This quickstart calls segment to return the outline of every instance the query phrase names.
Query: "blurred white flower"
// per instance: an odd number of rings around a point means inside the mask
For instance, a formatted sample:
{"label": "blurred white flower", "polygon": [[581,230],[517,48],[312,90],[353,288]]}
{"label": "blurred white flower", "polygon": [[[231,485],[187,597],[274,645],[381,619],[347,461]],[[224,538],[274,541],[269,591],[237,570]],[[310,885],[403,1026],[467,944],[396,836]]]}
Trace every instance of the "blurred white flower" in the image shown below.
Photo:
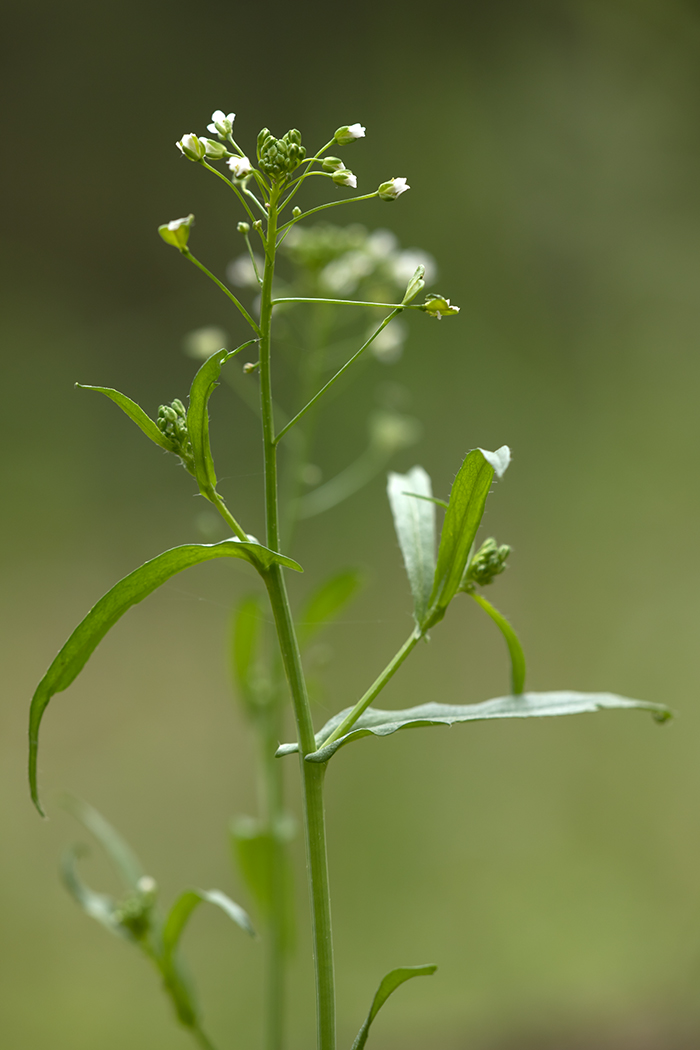
{"label": "blurred white flower", "polygon": [[361,280],[373,272],[374,268],[374,261],[367,253],[361,250],[354,250],[344,254],[339,258],[329,263],[321,272],[319,276],[319,282],[328,291],[337,294],[350,294],[356,290]]}
{"label": "blurred white flower", "polygon": [[423,278],[428,285],[434,282],[437,276],[437,267],[435,259],[428,253],[418,249],[407,249],[400,252],[391,262],[392,275],[397,285],[402,286],[406,285],[420,265],[425,267]]}
{"label": "blurred white flower", "polygon": [[370,416],[369,426],[372,443],[387,454],[391,454],[404,448],[409,447],[421,439],[423,429],[422,425],[418,419],[391,411],[383,410],[378,410]]}
{"label": "blurred white flower", "polygon": [[[248,254],[243,254],[236,259],[229,263],[226,269],[226,275],[229,282],[238,287],[248,287],[258,289],[259,285],[253,264]],[[255,261],[260,274],[264,265],[264,260],[260,257],[256,255]]]}
{"label": "blurred white flower", "polygon": [[250,174],[252,167],[250,160],[246,157],[231,156],[228,161],[228,166],[236,179],[240,179]]}
{"label": "blurred white flower", "polygon": [[377,259],[383,259],[391,255],[398,247],[398,240],[394,233],[388,230],[380,228],[374,231],[367,237],[366,246],[366,250]]}
{"label": "blurred white flower", "polygon": [[[403,351],[403,345],[408,335],[408,327],[405,322],[395,319],[382,330],[370,346],[372,352],[376,359],[385,364],[393,364],[401,358]],[[366,338],[376,329],[373,327],[368,330]]]}
{"label": "blurred white flower", "polygon": [[229,334],[222,328],[215,326],[206,326],[194,330],[186,334],[183,340],[183,349],[186,355],[198,360],[205,360],[218,350],[228,347],[230,338]]}

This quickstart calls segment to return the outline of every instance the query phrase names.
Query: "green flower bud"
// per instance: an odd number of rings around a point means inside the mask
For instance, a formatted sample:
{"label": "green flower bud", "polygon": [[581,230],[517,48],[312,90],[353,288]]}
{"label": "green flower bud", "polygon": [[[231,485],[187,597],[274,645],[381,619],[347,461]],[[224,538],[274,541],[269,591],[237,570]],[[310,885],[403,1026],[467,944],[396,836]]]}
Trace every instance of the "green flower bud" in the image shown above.
{"label": "green flower bud", "polygon": [[324,171],[331,172],[343,169],[345,166],[344,162],[338,157],[329,157],[324,158],[322,165]]}
{"label": "green flower bud", "polygon": [[425,302],[420,308],[430,316],[437,317],[438,321],[445,317],[454,316],[460,312],[460,308],[451,304],[449,299],[436,294],[426,296]]}
{"label": "green flower bud", "polygon": [[191,133],[185,135],[176,144],[185,157],[193,161],[201,161],[205,156],[207,151],[206,146],[195,134]]}
{"label": "green flower bud", "polygon": [[182,251],[186,248],[188,241],[191,228],[194,223],[194,216],[192,213],[186,217],[180,218],[158,226],[158,232],[164,241]]}
{"label": "green flower bud", "polygon": [[343,168],[334,172],[332,176],[332,180],[336,185],[353,188],[357,188],[357,178],[348,168]]}
{"label": "green flower bud", "polygon": [[262,220],[258,219],[253,224],[253,228],[258,231],[262,230]]}
{"label": "green flower bud", "polygon": [[170,446],[170,451],[179,456],[187,470],[194,474],[194,462],[191,442],[187,427],[187,413],[183,404],[179,399],[175,399],[170,405],[160,405],[156,420],[156,424]]}
{"label": "green flower bud", "polygon": [[295,218],[299,218],[297,217],[301,216],[302,212],[301,208],[297,206],[295,206],[292,210],[292,216]]}
{"label": "green flower bud", "polygon": [[343,126],[337,129],[334,136],[334,141],[341,145],[347,145],[361,138],[365,137],[365,133],[366,129],[358,123],[348,126]]}
{"label": "green flower bud", "polygon": [[137,940],[142,940],[148,934],[151,924],[151,915],[157,893],[157,885],[154,879],[149,876],[144,876],[138,881],[136,894],[128,898],[114,910],[113,916],[117,923],[127,930]]}
{"label": "green flower bud", "polygon": [[394,178],[381,184],[378,188],[378,194],[381,200],[392,201],[410,188],[405,177],[400,178]]}
{"label": "green flower bud", "polygon": [[242,221],[237,224],[237,230],[240,234],[245,235],[250,232],[250,225],[246,222]]}
{"label": "green flower bud", "polygon": [[205,146],[205,156],[209,159],[217,160],[222,159],[230,154],[223,142],[208,138],[202,138],[199,142]]}
{"label": "green flower bud", "polygon": [[511,551],[508,545],[498,545],[495,539],[489,537],[473,556],[467,569],[463,590],[473,590],[475,585],[484,586],[491,584],[494,578],[506,569],[506,561]]}

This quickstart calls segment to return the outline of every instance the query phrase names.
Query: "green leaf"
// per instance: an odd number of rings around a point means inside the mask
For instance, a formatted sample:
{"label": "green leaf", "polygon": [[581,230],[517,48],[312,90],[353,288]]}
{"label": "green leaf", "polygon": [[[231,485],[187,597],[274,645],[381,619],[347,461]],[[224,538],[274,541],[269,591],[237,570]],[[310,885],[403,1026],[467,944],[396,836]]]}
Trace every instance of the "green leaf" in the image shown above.
{"label": "green leaf", "polygon": [[234,538],[210,545],[194,544],[176,547],[147,562],[117,583],[106,595],[101,598],[78,626],[58,654],[38,686],[31,703],[29,729],[29,776],[32,798],[39,812],[44,814],[38,799],[37,778],[37,758],[39,729],[45,708],[54,694],[66,689],[75,679],[100,641],[128,609],[145,598],[174,575],[195,564],[220,557],[232,557],[247,560],[261,573],[275,562],[298,571],[303,571],[297,563],[252,541],[244,542]]}
{"label": "green leaf", "polygon": [[166,965],[174,954],[185,926],[194,910],[202,903],[209,903],[218,907],[251,936],[256,936],[250,919],[244,909],[219,890],[206,891],[197,889],[191,889],[182,893],[174,903],[167,917],[162,931],[163,960]]}
{"label": "green leaf", "polygon": [[208,402],[211,395],[217,386],[221,368],[238,350],[230,351],[223,349],[217,351],[207,359],[197,372],[191,385],[187,415],[187,428],[192,446],[195,469],[195,476],[203,495],[210,495],[215,491],[217,480],[210,448],[209,431]]}
{"label": "green leaf", "polygon": [[[349,732],[324,748],[323,743],[353,708],[348,708],[333,716],[316,735],[317,750],[306,756],[306,761],[325,762],[343,745],[366,736],[388,736],[402,729],[496,719],[540,717],[589,713],[609,709],[641,709],[650,711],[658,721],[666,721],[672,714],[665,705],[646,701],[631,699],[608,693],[584,693],[569,691],[555,691],[542,693],[524,693],[517,696],[506,696],[471,705],[452,705],[437,703],[428,703],[407,709],[390,711],[369,707],[360,717]],[[282,756],[299,751],[297,743],[281,745],[276,754]]]}
{"label": "green leaf", "polygon": [[[288,853],[287,844],[294,833],[290,823],[283,825],[275,836],[260,821],[250,817],[239,817],[231,824],[231,843],[238,868],[249,890],[267,923],[274,918],[277,910],[275,900],[278,893],[282,902],[282,948],[290,951],[294,942],[294,911],[292,867]],[[280,880],[276,886],[275,878]]]}
{"label": "green leaf", "polygon": [[94,808],[78,798],[66,796],[63,801],[64,808],[74,816],[95,838],[113,862],[117,870],[128,888],[135,891],[139,890],[138,881],[146,874],[141,862],[128,844],[106,819]]}
{"label": "green leaf", "polygon": [[406,474],[390,473],[388,480],[388,494],[397,535],[402,553],[414,601],[414,615],[417,623],[421,626],[426,616],[435,573],[435,507],[432,501],[432,490],[430,477],[422,467],[416,466]]}
{"label": "green leaf", "polygon": [[254,708],[257,697],[255,675],[255,670],[258,658],[264,617],[263,608],[259,597],[253,595],[243,599],[235,610],[232,626],[231,649],[231,665],[234,682],[242,699]]}
{"label": "green leaf", "polygon": [[383,978],[375,995],[370,1011],[353,1044],[352,1050],[362,1050],[366,1043],[370,1027],[380,1009],[392,993],[403,983],[414,977],[432,975],[437,969],[437,965],[430,964],[426,965],[398,968],[391,971]]}
{"label": "green leaf", "polygon": [[362,583],[361,573],[356,569],[349,569],[336,574],[324,582],[310,597],[303,608],[300,616],[298,628],[299,645],[306,645],[326,624],[337,616],[356,594]]}
{"label": "green leaf", "polygon": [[475,602],[481,606],[496,624],[501,632],[506,642],[511,660],[511,678],[512,694],[517,695],[522,694],[524,690],[526,671],[526,665],[524,653],[518,637],[510,622],[488,601],[480,593],[468,592]]}
{"label": "green leaf", "polygon": [[156,444],[167,451],[174,452],[172,445],[162,433],[156,424],[137,403],[115,389],[76,383],[77,388],[101,392],[116,403],[129,418]]}
{"label": "green leaf", "polygon": [[500,477],[507,467],[510,456],[507,446],[503,446],[494,453],[477,448],[466,456],[453,484],[440,538],[435,576],[429,603],[429,615],[422,626],[426,628],[439,621],[459,588],[466,568],[473,542],[481,520],[494,473]]}
{"label": "green leaf", "polygon": [[98,893],[89,888],[79,877],[76,870],[76,860],[88,852],[82,847],[72,847],[65,852],[61,864],[61,873],[62,879],[68,891],[84,912],[114,934],[131,940],[129,931],[119,923],[115,917],[118,907],[117,902],[109,895]]}

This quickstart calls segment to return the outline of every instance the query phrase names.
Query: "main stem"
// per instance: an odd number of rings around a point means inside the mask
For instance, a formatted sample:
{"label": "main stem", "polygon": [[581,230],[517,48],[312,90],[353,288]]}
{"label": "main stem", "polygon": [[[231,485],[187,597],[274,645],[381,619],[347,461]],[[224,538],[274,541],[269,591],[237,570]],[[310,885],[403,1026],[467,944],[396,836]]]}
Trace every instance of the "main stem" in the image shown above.
{"label": "main stem", "polygon": [[[324,765],[305,763],[304,756],[315,749],[313,726],[299,649],[281,567],[275,564],[266,572],[265,580],[275,621],[282,659],[292,698],[299,741],[306,845],[311,903],[316,989],[318,1050],[335,1050],[335,988],[323,791]],[[272,283],[274,275],[279,195],[279,188],[273,185],[270,199],[261,302],[260,333],[260,379],[263,443],[267,547],[279,551],[279,517],[276,448],[274,433],[271,368]]]}

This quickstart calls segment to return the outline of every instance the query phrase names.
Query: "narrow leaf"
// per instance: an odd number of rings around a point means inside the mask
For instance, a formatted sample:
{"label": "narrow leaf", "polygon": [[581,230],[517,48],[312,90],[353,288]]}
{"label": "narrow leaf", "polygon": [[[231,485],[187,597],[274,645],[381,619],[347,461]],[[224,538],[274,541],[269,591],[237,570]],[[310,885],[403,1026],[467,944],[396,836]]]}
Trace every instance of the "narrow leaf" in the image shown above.
{"label": "narrow leaf", "polygon": [[267,923],[276,918],[281,918],[281,935],[283,950],[290,950],[294,942],[294,909],[292,868],[287,847],[292,832],[288,827],[275,837],[261,822],[252,818],[241,817],[233,822],[231,829],[231,842],[237,866],[249,890]]}
{"label": "narrow leaf", "polygon": [[139,891],[138,881],[145,875],[145,871],[139,859],[128,844],[106,819],[94,808],[82,800],[70,796],[63,799],[64,807],[93,835],[113,862],[126,885],[130,890]]}
{"label": "narrow leaf", "polygon": [[403,983],[414,977],[432,975],[438,967],[432,963],[427,965],[398,968],[391,971],[383,978],[375,995],[370,1011],[353,1044],[352,1050],[362,1050],[366,1043],[370,1027],[380,1009],[392,993]]}
{"label": "narrow leaf", "polygon": [[484,454],[483,450],[475,449],[466,456],[453,484],[441,534],[434,582],[430,599],[430,617],[425,626],[431,626],[440,619],[460,586],[475,536],[482,518],[486,500],[495,471],[494,461],[502,473],[506,459],[506,445],[495,453]]}
{"label": "narrow leaf", "polygon": [[248,703],[255,700],[255,668],[258,660],[263,621],[263,611],[259,596],[252,595],[243,599],[235,610],[232,625],[231,652],[231,665],[234,682],[242,699]]}
{"label": "narrow leaf", "polygon": [[298,634],[300,645],[306,645],[322,628],[327,623],[336,617],[357,593],[362,581],[361,573],[353,568],[336,574],[322,584],[310,597],[301,612]]}
{"label": "narrow leaf", "polygon": [[120,581],[98,602],[77,627],[56,657],[35,692],[30,709],[29,736],[29,777],[32,798],[39,812],[43,814],[38,798],[37,777],[38,734],[44,711],[53,695],[67,688],[77,676],[100,641],[128,609],[145,598],[174,575],[195,564],[220,557],[232,557],[246,560],[262,573],[274,562],[303,572],[297,563],[252,541],[247,542],[231,539],[212,545],[192,544],[174,548],[145,563]]}
{"label": "narrow leaf", "polygon": [[435,571],[435,507],[432,501],[432,490],[430,477],[422,467],[417,466],[404,475],[390,472],[388,481],[388,494],[397,535],[401,549],[414,601],[414,614],[417,624],[422,625],[426,617]]}
{"label": "narrow leaf", "polygon": [[61,864],[61,877],[67,890],[84,912],[114,934],[130,939],[128,930],[116,920],[115,915],[118,906],[115,900],[108,895],[95,892],[84,883],[77,874],[76,861],[80,856],[85,854],[85,850],[78,847],[72,847],[65,852]]}
{"label": "narrow leaf", "polygon": [[217,480],[210,448],[209,433],[208,400],[216,387],[223,364],[237,352],[223,349],[217,351],[207,359],[197,372],[191,385],[187,415],[187,429],[192,445],[196,479],[203,494],[215,491]]}
{"label": "narrow leaf", "polygon": [[163,955],[166,962],[170,959],[177,947],[183,931],[193,911],[202,903],[209,903],[218,907],[251,936],[256,935],[249,917],[243,908],[218,889],[207,891],[196,889],[184,891],[173,905],[166,920],[162,933]]}
{"label": "narrow leaf", "polygon": [[[451,705],[431,702],[408,709],[388,711],[369,707],[360,717],[349,732],[324,748],[323,743],[352,709],[348,708],[333,716],[316,735],[317,750],[306,756],[306,761],[325,762],[341,747],[355,740],[371,735],[383,737],[402,729],[497,719],[540,717],[589,713],[610,709],[640,709],[650,711],[658,722],[670,719],[671,713],[665,705],[646,701],[631,699],[608,693],[584,693],[569,691],[555,691],[542,693],[524,693],[517,696],[506,696],[471,705]],[[281,756],[298,751],[298,744],[283,744],[276,753]]]}
{"label": "narrow leaf", "polygon": [[156,424],[137,403],[115,389],[76,383],[77,388],[101,392],[116,403],[129,418],[156,444],[168,451],[172,452],[173,448]]}

